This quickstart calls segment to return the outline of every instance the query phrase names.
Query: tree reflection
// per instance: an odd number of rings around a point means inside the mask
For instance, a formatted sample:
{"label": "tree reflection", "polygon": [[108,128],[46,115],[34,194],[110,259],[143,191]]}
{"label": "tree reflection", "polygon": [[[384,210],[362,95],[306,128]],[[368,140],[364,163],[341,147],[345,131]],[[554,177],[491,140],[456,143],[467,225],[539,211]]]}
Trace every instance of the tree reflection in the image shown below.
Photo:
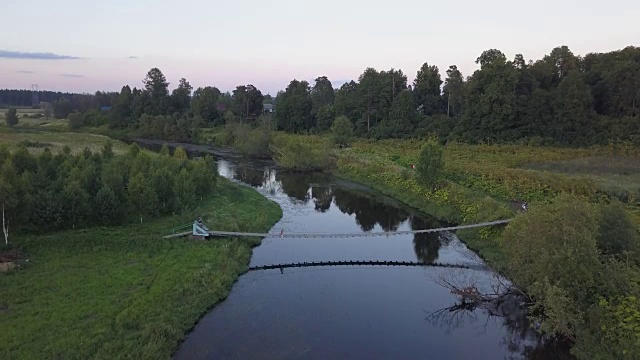
{"label": "tree reflection", "polygon": [[[441,233],[433,233],[420,233],[414,234],[413,244],[414,242],[414,248],[418,261],[427,264],[435,262],[438,258],[440,249],[442,245]],[[411,224],[412,230],[419,230],[440,227],[435,221],[428,221],[421,217],[412,217]]]}
{"label": "tree reflection", "polygon": [[333,188],[329,185],[317,185],[311,187],[311,195],[314,200],[314,207],[316,211],[325,213],[324,212],[328,211],[330,207],[333,200]]}
{"label": "tree reflection", "polygon": [[233,170],[234,171],[233,178],[237,180],[250,185],[254,187],[258,187],[262,186],[265,180],[265,174],[264,170],[259,170],[246,166],[235,166]]}
{"label": "tree reflection", "polygon": [[284,193],[294,199],[307,203],[310,198],[309,190],[310,184],[314,178],[314,174],[308,174],[278,171],[276,174],[276,179],[281,182]]}
{"label": "tree reflection", "polygon": [[370,196],[351,190],[337,188],[334,192],[336,206],[342,212],[349,215],[355,215],[356,221],[363,231],[367,232],[373,230],[376,224],[380,225],[385,231],[393,231],[397,230],[398,226],[408,218],[409,214],[405,211],[394,206],[384,203],[374,197]]}

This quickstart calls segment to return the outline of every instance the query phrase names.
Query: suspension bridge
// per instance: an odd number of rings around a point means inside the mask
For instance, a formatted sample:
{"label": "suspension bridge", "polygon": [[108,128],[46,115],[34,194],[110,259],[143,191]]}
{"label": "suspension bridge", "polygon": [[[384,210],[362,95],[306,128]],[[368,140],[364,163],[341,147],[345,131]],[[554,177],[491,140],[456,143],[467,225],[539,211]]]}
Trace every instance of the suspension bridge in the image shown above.
{"label": "suspension bridge", "polygon": [[402,266],[411,267],[433,267],[450,268],[465,269],[486,270],[487,266],[480,264],[472,264],[468,265],[462,264],[436,263],[438,262],[429,263],[406,261],[365,260],[348,260],[346,261],[330,261],[308,262],[289,263],[281,264],[255,266],[249,267],[248,271],[253,271],[279,269],[283,272],[283,269],[292,268],[326,267],[347,266],[394,266],[398,267]]}
{"label": "suspension bridge", "polygon": [[506,219],[480,223],[428,229],[395,231],[375,232],[341,233],[289,233],[282,230],[278,233],[231,232],[231,231],[210,230],[198,219],[192,223],[179,226],[170,230],[171,234],[164,236],[164,238],[171,238],[188,236],[192,236],[200,238],[219,237],[237,237],[286,238],[344,238],[367,237],[377,237],[381,236],[385,237],[450,231],[481,227],[486,227],[507,224],[514,219]]}

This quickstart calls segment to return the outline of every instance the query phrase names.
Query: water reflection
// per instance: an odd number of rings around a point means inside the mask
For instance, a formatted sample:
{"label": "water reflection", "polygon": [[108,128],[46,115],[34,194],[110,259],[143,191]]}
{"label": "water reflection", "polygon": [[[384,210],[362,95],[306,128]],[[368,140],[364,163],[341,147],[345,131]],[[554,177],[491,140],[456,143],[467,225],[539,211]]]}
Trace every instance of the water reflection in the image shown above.
{"label": "water reflection", "polygon": [[[440,233],[418,233],[420,234],[414,234],[413,244],[414,242],[414,250],[419,261],[427,264],[435,262],[438,259],[439,251],[442,245],[443,238]],[[439,224],[427,220],[421,217],[412,217],[411,228],[414,230],[426,229],[431,228],[435,228],[439,226]]]}

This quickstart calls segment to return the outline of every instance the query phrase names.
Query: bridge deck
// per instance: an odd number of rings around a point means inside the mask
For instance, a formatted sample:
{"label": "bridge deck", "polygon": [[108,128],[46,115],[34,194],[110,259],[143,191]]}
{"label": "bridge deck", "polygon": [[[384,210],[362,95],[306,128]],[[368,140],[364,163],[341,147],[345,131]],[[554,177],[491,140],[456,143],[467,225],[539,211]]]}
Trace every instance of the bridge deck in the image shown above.
{"label": "bridge deck", "polygon": [[392,236],[448,231],[504,224],[505,224],[513,220],[511,219],[504,220],[501,220],[476,224],[463,225],[450,227],[416,230],[380,232],[343,233],[272,233],[231,232],[223,231],[211,231],[208,233],[212,236],[229,236],[252,237],[271,238],[275,237],[290,238],[338,238],[361,237]]}
{"label": "bridge deck", "polygon": [[[230,237],[249,237],[272,238],[278,237],[285,238],[339,238],[362,237],[392,236],[416,234],[458,230],[472,228],[498,225],[508,223],[514,219],[500,220],[475,224],[463,225],[448,227],[429,229],[400,231],[378,232],[342,233],[264,233],[242,232],[218,231],[209,231],[209,236]],[[183,232],[164,236],[164,238],[171,238],[187,236],[192,234],[192,232]]]}

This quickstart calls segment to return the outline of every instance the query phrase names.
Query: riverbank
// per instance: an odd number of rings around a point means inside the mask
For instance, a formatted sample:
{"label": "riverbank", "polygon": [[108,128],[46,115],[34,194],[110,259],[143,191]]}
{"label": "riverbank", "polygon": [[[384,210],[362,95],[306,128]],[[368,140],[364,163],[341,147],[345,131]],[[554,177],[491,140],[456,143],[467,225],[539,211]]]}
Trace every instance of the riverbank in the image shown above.
{"label": "riverbank", "polygon": [[200,215],[210,227],[234,231],[266,232],[282,215],[281,208],[252,189],[220,179],[216,194],[206,199],[195,209],[179,215],[153,219],[143,224],[67,231],[46,235],[17,235],[12,242],[30,256],[20,270],[0,275],[0,326],[0,357],[4,359],[45,358],[84,359],[89,358],[104,359],[125,358],[148,359],[169,358],[189,331],[210,308],[226,298],[238,276],[247,270],[253,247],[259,244],[260,240],[242,239],[216,239],[209,241],[195,241],[187,239],[161,239],[172,227],[189,222]]}
{"label": "riverbank", "polygon": [[[339,150],[335,174],[340,177],[369,186],[424,212],[443,220],[464,224],[514,217],[517,211],[511,204],[520,201],[528,201],[533,206],[551,201],[560,194],[572,194],[581,198],[586,202],[600,202],[621,201],[633,216],[636,224],[640,224],[640,195],[636,185],[640,180],[640,164],[637,160],[640,149],[624,147],[577,149],[548,148],[508,145],[470,145],[453,143],[445,145],[446,185],[434,192],[426,191],[414,181],[410,165],[416,163],[422,144],[419,140],[396,140],[376,141],[358,140],[348,149]],[[506,259],[501,242],[501,227],[461,230],[457,235],[472,249],[498,270],[503,269]]]}

